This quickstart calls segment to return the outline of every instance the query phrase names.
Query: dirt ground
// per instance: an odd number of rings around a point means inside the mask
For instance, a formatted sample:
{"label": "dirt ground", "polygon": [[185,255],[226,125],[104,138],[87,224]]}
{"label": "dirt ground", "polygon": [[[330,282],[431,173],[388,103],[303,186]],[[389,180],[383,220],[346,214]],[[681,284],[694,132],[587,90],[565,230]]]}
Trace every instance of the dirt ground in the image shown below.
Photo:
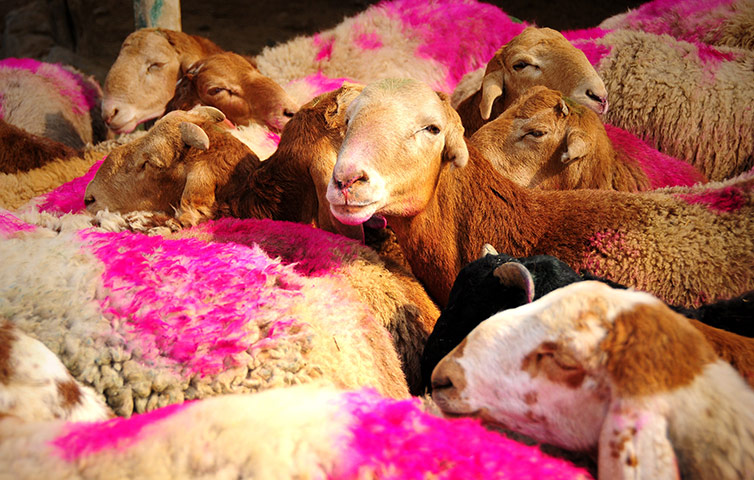
{"label": "dirt ground", "polygon": [[[103,81],[107,70],[116,57],[122,40],[134,29],[133,2],[121,0],[4,0],[0,2],[0,13],[3,19],[0,29],[0,57],[28,57],[71,64]],[[240,0],[181,0],[182,29],[186,32],[206,36],[227,49],[251,55],[258,53],[266,46],[271,46],[299,35],[308,35],[338,25],[344,17],[358,14],[376,1],[366,0],[288,0],[284,3]],[[640,5],[640,1],[609,2],[590,0],[565,1],[529,0],[488,1],[511,15],[536,24],[562,30],[593,27],[609,16]]]}

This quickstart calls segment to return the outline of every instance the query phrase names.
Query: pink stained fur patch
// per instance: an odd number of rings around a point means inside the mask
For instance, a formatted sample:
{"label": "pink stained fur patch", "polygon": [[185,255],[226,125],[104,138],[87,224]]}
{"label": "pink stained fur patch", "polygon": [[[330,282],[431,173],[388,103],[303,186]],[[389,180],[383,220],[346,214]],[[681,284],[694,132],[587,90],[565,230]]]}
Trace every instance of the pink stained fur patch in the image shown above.
{"label": "pink stained fur patch", "polygon": [[283,264],[292,264],[296,272],[304,276],[317,277],[329,275],[342,267],[345,262],[355,260],[361,247],[358,242],[339,235],[329,233],[304,224],[266,220],[224,218],[194,226],[191,231],[209,233],[213,242],[230,242],[246,245],[259,242],[259,247],[272,257],[280,257]]}
{"label": "pink stained fur patch", "polygon": [[748,200],[748,195],[739,187],[735,185],[717,189],[711,189],[705,192],[696,194],[677,194],[676,196],[689,204],[700,204],[706,206],[711,212],[719,214],[728,213],[735,213],[745,206]]}
{"label": "pink stained fur patch", "polygon": [[0,236],[4,237],[8,237],[20,232],[27,232],[37,230],[36,226],[25,222],[18,218],[7,210],[0,209]]}
{"label": "pink stained fur patch", "polygon": [[81,231],[80,236],[87,250],[94,254],[105,267],[102,277],[107,294],[100,299],[100,309],[113,325],[119,325],[118,332],[130,350],[139,352],[140,361],[160,365],[185,379],[215,374],[246,363],[247,353],[268,335],[279,336],[280,332],[294,326],[295,320],[282,315],[275,321],[260,328],[254,321],[259,311],[275,311],[277,304],[284,305],[300,294],[300,281],[281,264],[272,260],[259,249],[231,243],[208,243],[192,238],[175,240],[126,232],[108,233]]}
{"label": "pink stained fur patch", "polygon": [[[444,86],[432,86],[450,93],[466,73],[485,65],[498,49],[512,38],[522,32],[527,25],[516,21],[495,6],[469,0],[441,0],[430,2],[419,0],[397,0],[392,2],[384,1],[377,5],[390,16],[398,19],[403,23],[405,36],[418,39],[420,43],[415,53],[418,57],[432,59],[445,66],[448,72]],[[485,32],[482,36],[479,32]]]}
{"label": "pink stained fur patch", "polygon": [[58,90],[64,96],[70,100],[73,111],[77,114],[82,115],[92,110],[98,104],[99,93],[93,85],[86,82],[82,76],[64,68],[61,64],[55,64],[42,62],[29,58],[7,58],[0,61],[0,70],[4,69],[25,70],[48,79]]}
{"label": "pink stained fur patch", "polygon": [[39,209],[41,211],[53,213],[79,213],[83,212],[85,208],[84,199],[86,187],[93,178],[104,160],[104,156],[103,159],[94,163],[86,174],[62,185],[50,192],[40,196]]}
{"label": "pink stained fur patch", "polygon": [[335,39],[333,36],[324,37],[318,33],[313,36],[313,44],[319,49],[315,57],[315,61],[328,61],[331,57]]}
{"label": "pink stained fur patch", "polygon": [[68,424],[63,434],[51,442],[57,449],[57,453],[66,461],[73,462],[104,450],[114,450],[122,451],[139,441],[142,437],[141,433],[148,426],[158,424],[163,420],[179,412],[191,404],[191,401],[186,403],[169,405],[153,411],[128,418],[115,418],[101,422],[81,422]]}
{"label": "pink stained fur patch", "polygon": [[611,52],[612,46],[599,43],[597,41],[605,36],[609,31],[599,28],[591,28],[589,29],[575,30],[562,32],[565,38],[574,46],[582,51],[585,55],[590,63],[595,66],[606,56]]}
{"label": "pink stained fur patch", "polygon": [[310,75],[304,78],[307,84],[312,87],[314,91],[313,96],[317,96],[337,89],[347,82],[354,83],[352,80],[345,78],[329,78],[320,71],[315,74]]}
{"label": "pink stained fur patch", "polygon": [[334,480],[361,478],[391,478],[404,480],[433,478],[454,479],[485,479],[489,478],[534,479],[587,479],[591,477],[587,471],[562,460],[550,457],[536,447],[523,445],[486,429],[476,419],[447,419],[434,416],[422,411],[418,399],[400,401],[383,398],[368,390],[345,394],[344,406],[355,418],[348,435],[343,439],[342,451],[348,453],[342,457],[339,467],[330,478]]}
{"label": "pink stained fur patch", "polygon": [[382,47],[383,43],[380,35],[375,32],[366,32],[360,23],[354,23],[352,30],[352,34],[354,39],[354,43],[363,50],[374,50]]}
{"label": "pink stained fur patch", "polygon": [[668,186],[690,186],[700,182],[707,182],[706,177],[697,169],[689,163],[664,154],[653,148],[648,144],[636,136],[624,130],[608,124],[604,125],[607,134],[616,151],[622,154],[633,162],[638,163],[649,179],[651,189],[655,189]]}

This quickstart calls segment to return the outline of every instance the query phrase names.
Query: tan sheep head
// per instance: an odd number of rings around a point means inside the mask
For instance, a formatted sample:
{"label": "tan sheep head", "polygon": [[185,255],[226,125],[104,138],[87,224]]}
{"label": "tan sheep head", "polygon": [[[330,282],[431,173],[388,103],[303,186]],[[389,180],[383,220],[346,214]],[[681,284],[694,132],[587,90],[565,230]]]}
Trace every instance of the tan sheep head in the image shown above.
{"label": "tan sheep head", "polygon": [[176,82],[189,66],[199,59],[196,53],[186,45],[187,34],[162,29],[148,28],[133,32],[124,41],[118,56],[108,72],[103,89],[102,115],[109,128],[118,133],[131,132],[139,123],[162,116],[168,102],[173,96]]}
{"label": "tan sheep head", "polygon": [[599,175],[605,165],[614,161],[614,151],[603,125],[596,113],[563,97],[560,92],[541,86],[532,88],[517,100],[499,117],[485,125],[472,135],[471,141],[496,168],[507,177],[520,185],[532,188],[577,188],[586,181],[591,180],[591,175]]}
{"label": "tan sheep head", "polygon": [[285,125],[298,109],[298,105],[282,87],[269,78],[261,74],[254,64],[247,58],[231,52],[224,52],[204,58],[193,64],[179,82],[172,100],[168,103],[167,111],[178,110],[187,110],[198,104],[212,106],[222,111],[231,122],[237,125],[247,125],[254,123],[265,125],[275,132],[280,132]]}
{"label": "tan sheep head", "polygon": [[488,63],[482,83],[482,93],[479,107],[481,116],[485,120],[490,118],[493,104],[498,97],[503,96],[504,109],[531,86],[544,85],[560,91],[577,102],[584,105],[598,113],[605,113],[608,107],[606,87],[582,51],[570,44],[560,32],[549,28],[527,27],[524,31],[500,49]]}
{"label": "tan sheep head", "polygon": [[[432,196],[437,175],[446,164],[463,168],[470,157],[465,142],[460,118],[450,105],[447,96],[435,92],[424,83],[408,79],[394,80],[388,79],[368,85],[350,105],[346,113],[347,132],[327,190],[327,198],[334,216],[345,224],[361,224],[374,214],[410,216],[422,210]],[[411,173],[418,169],[426,173],[420,176],[427,179],[426,184],[418,187],[411,182]],[[401,203],[400,212],[393,209]],[[435,173],[426,176],[427,171]]]}
{"label": "tan sheep head", "polygon": [[172,216],[174,210],[180,222],[185,225],[195,225],[200,219],[212,215],[208,207],[214,203],[214,179],[210,171],[200,162],[187,162],[186,158],[192,149],[207,150],[210,145],[208,135],[199,125],[209,126],[225,120],[223,113],[212,107],[198,107],[188,112],[179,111],[171,112],[155,123],[146,135],[115,149],[108,155],[85,191],[85,202],[87,211],[93,214],[104,209],[122,213],[139,210],[165,213]]}

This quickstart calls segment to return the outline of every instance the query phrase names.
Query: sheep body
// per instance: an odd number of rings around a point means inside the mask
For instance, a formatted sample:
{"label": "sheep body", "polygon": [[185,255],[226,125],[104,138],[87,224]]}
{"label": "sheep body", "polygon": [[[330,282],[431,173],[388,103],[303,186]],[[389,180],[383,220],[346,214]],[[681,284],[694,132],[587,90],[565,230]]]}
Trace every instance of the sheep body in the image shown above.
{"label": "sheep body", "polygon": [[448,420],[424,412],[417,399],[398,401],[383,398],[370,391],[342,392],[325,385],[305,385],[247,395],[228,395],[169,407],[130,418],[85,424],[67,424],[60,422],[21,424],[8,419],[0,420],[0,462],[11,467],[0,472],[1,479],[11,471],[17,479],[51,476],[70,478],[109,478],[114,470],[123,478],[162,478],[251,477],[261,479],[325,478],[335,480],[365,477],[378,479],[420,477],[455,478],[459,477],[489,478],[502,475],[519,478],[589,479],[589,473],[564,461],[547,456],[533,446],[526,446],[484,429],[478,422],[466,419]]}
{"label": "sheep body", "polygon": [[598,449],[600,479],[628,477],[641,478],[737,479],[750,477],[754,469],[754,392],[730,366],[718,358],[700,333],[684,319],[648,293],[613,289],[597,281],[579,282],[557,290],[528,305],[496,314],[476,327],[463,343],[440,362],[432,374],[433,398],[444,412],[453,415],[479,413],[490,422],[502,424],[541,441],[576,450]]}

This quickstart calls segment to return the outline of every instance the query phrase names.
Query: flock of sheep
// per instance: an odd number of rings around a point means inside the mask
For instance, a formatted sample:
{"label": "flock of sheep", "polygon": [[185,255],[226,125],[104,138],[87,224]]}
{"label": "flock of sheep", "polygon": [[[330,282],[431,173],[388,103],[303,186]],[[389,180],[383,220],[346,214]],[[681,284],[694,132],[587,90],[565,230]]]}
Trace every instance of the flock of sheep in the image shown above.
{"label": "flock of sheep", "polygon": [[615,478],[754,479],[754,1],[654,1],[586,30],[563,32],[521,24],[496,8],[473,0],[386,0],[320,34],[267,48],[255,57],[226,51],[206,38],[152,27],[129,34],[103,85],[72,68],[25,59],[0,59],[0,457],[0,478]]}

